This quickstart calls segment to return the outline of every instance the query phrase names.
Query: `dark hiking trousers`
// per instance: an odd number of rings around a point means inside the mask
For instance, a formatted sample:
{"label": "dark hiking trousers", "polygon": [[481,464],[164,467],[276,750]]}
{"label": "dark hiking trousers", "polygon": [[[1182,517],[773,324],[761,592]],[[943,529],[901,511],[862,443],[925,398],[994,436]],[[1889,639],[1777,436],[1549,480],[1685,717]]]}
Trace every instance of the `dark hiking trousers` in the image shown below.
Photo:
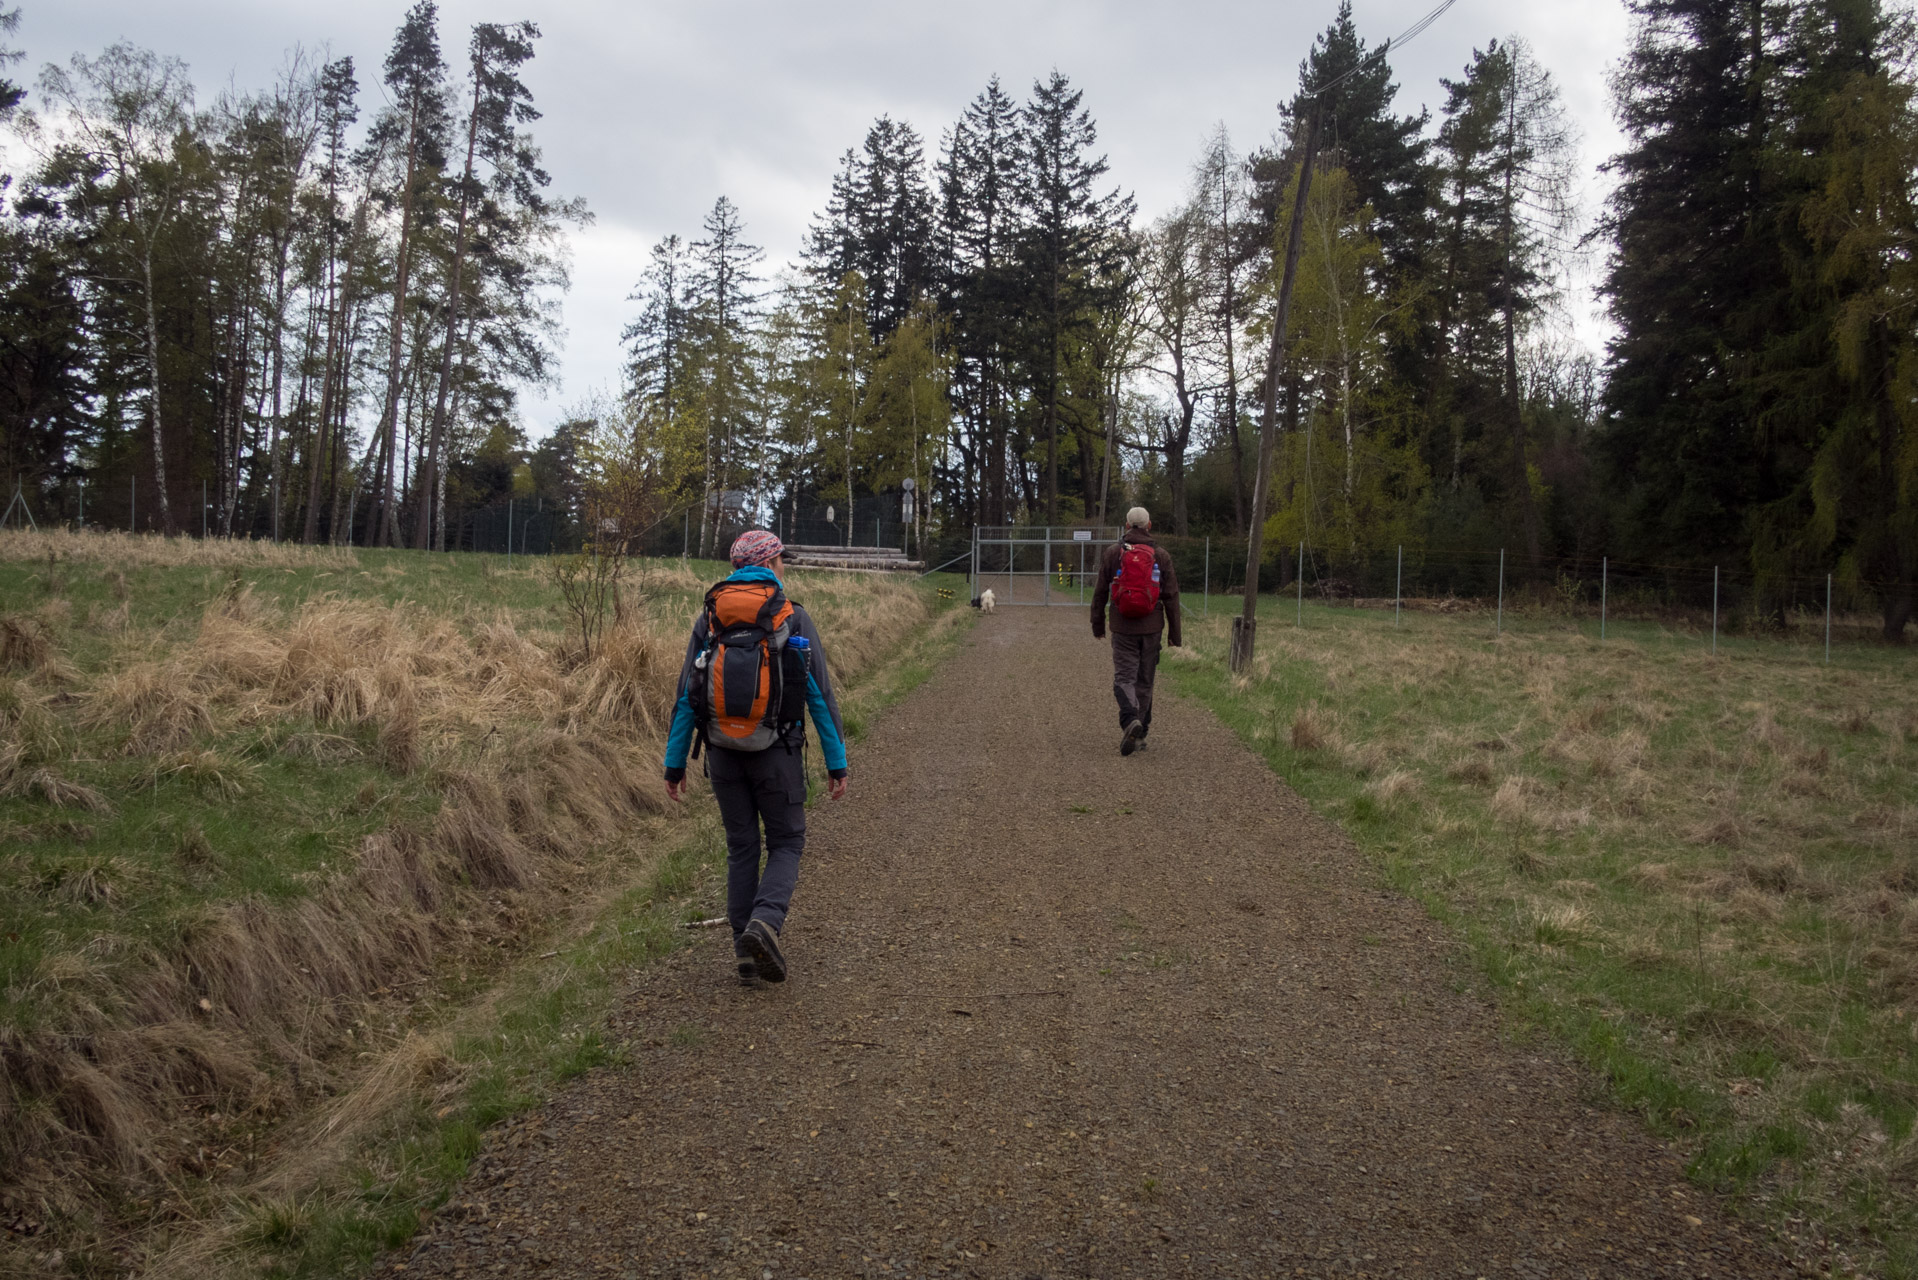
{"label": "dark hiking trousers", "polygon": [[[762,920],[776,932],[783,930],[805,840],[805,783],[802,752],[775,745],[761,752],[742,752],[710,747],[706,752],[709,774],[725,828],[728,851],[727,916],[736,937],[752,919]],[[761,869],[763,822],[765,861]]]}
{"label": "dark hiking trousers", "polygon": [[1114,671],[1114,693],[1118,704],[1120,725],[1124,729],[1137,718],[1149,728],[1152,718],[1153,685],[1160,652],[1161,637],[1159,633],[1135,635],[1114,631],[1111,636]]}

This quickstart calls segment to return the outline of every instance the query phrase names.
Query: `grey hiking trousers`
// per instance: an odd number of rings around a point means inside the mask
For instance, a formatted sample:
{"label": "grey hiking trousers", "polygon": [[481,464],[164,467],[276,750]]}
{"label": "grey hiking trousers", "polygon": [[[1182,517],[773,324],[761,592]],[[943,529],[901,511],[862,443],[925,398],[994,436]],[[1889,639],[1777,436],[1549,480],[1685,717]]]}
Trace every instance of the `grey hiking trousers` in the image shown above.
{"label": "grey hiking trousers", "polygon": [[1139,719],[1149,728],[1152,718],[1153,687],[1161,644],[1161,633],[1135,635],[1113,631],[1111,637],[1114,672],[1114,690],[1122,729]]}
{"label": "grey hiking trousers", "polygon": [[[802,751],[775,745],[757,753],[707,747],[708,771],[725,829],[728,850],[727,915],[736,938],[755,917],[778,932],[783,930],[804,846],[806,785]],[[764,828],[764,867],[761,871],[761,824]]]}

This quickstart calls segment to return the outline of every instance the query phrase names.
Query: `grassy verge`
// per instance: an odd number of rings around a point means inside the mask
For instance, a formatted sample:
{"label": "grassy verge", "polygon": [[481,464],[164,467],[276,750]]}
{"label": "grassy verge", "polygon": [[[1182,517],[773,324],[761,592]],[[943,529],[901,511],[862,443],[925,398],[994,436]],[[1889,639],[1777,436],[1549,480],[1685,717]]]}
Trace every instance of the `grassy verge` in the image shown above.
{"label": "grassy verge", "polygon": [[[214,1225],[155,1261],[155,1276],[247,1275],[299,1278],[355,1274],[380,1253],[401,1246],[449,1195],[465,1173],[485,1129],[538,1105],[564,1082],[592,1068],[622,1066],[626,1047],[607,1038],[602,1024],[639,967],[696,941],[682,925],[723,910],[725,841],[708,794],[695,788],[691,826],[651,869],[589,910],[567,937],[546,939],[551,951],[512,969],[495,989],[463,1006],[446,1024],[396,1047],[385,1070],[370,1073],[362,1091],[312,1122],[322,1130],[344,1113],[359,1121],[351,1143],[333,1142],[324,1168],[298,1158],[230,1201]],[[842,711],[855,746],[873,719],[930,677],[973,621],[969,610],[947,610],[843,692]]]}
{"label": "grassy verge", "polygon": [[[590,657],[579,652],[542,562],[96,536],[0,534],[0,788],[0,1265],[110,1275],[137,1266],[153,1240],[185,1235],[284,1162],[282,1149],[319,1116],[312,1152],[346,1146],[409,1081],[461,1078],[456,1012],[503,998],[500,978],[556,928],[603,914],[599,885],[635,883],[685,838],[657,784],[657,753],[688,619],[721,566],[644,561],[630,571],[619,619]],[[794,576],[793,590],[822,621],[835,670],[855,686],[939,611],[929,587],[859,575]]]}
{"label": "grassy verge", "polygon": [[1392,881],[1453,927],[1475,954],[1516,1027],[1555,1035],[1601,1073],[1618,1101],[1687,1151],[1695,1180],[1738,1196],[1800,1251],[1833,1265],[1903,1277],[1918,1274],[1918,1070],[1911,1061],[1918,1024],[1918,687],[1906,652],[1847,645],[1827,668],[1817,645],[1752,638],[1722,641],[1715,657],[1702,637],[1655,623],[1613,623],[1601,644],[1593,627],[1510,613],[1501,637],[1486,614],[1446,615],[1306,606],[1302,628],[1289,601],[1263,621],[1253,672],[1235,679],[1225,668],[1226,618],[1191,625],[1189,652],[1170,651],[1163,672],[1174,689],[1200,698],[1322,812],[1339,821]]}

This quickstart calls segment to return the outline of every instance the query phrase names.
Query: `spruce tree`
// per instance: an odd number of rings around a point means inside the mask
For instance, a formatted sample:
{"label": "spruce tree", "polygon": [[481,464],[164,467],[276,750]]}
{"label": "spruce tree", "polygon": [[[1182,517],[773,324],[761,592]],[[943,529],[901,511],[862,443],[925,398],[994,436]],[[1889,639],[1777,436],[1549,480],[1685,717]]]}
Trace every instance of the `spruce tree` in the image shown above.
{"label": "spruce tree", "polygon": [[[26,88],[4,77],[0,77],[0,123],[4,123],[12,114],[26,95]],[[10,35],[18,29],[21,16],[20,10],[17,6],[9,10],[0,10],[0,33]],[[9,65],[24,59],[24,52],[0,45],[0,66]]]}
{"label": "spruce tree", "polygon": [[959,446],[967,461],[966,476],[978,478],[968,509],[974,523],[1007,523],[1012,515],[1008,452],[1013,408],[1009,372],[1015,349],[1019,307],[1013,251],[1020,232],[1019,109],[995,76],[967,108],[946,138],[939,166],[938,243],[941,262],[940,306],[953,322],[954,369],[951,388],[965,426]]}
{"label": "spruce tree", "polygon": [[[1396,116],[1391,109],[1398,90],[1388,58],[1368,50],[1353,21],[1350,0],[1342,0],[1335,19],[1315,41],[1299,68],[1299,90],[1283,109],[1282,137],[1301,137],[1299,125],[1317,106],[1321,113],[1321,149],[1350,176],[1358,203],[1373,208],[1375,229],[1387,264],[1401,272],[1417,273],[1430,233],[1430,200],[1425,111],[1415,116]],[[1256,153],[1250,163],[1266,233],[1261,243],[1268,243],[1296,160],[1278,151]]]}
{"label": "spruce tree", "polygon": [[1440,133],[1439,231],[1431,255],[1438,379],[1425,420],[1449,424],[1455,485],[1468,424],[1499,423],[1504,462],[1489,475],[1516,509],[1528,558],[1536,568],[1542,559],[1543,537],[1519,378],[1520,339],[1553,297],[1555,268],[1573,231],[1572,136],[1553,83],[1523,42],[1513,39],[1476,51],[1462,81],[1444,81],[1448,96]]}
{"label": "spruce tree", "polygon": [[849,272],[858,271],[867,282],[868,324],[876,339],[884,339],[908,314],[916,299],[932,289],[935,260],[932,200],[926,177],[923,143],[911,126],[882,115],[869,130],[859,153],[846,152],[834,181],[828,207],[809,234],[806,258],[818,284],[830,289]]}
{"label": "spruce tree", "polygon": [[626,372],[628,394],[670,416],[680,388],[689,318],[688,290],[690,270],[685,243],[676,234],[666,236],[651,248],[649,267],[627,300],[641,303],[640,316],[622,332],[622,342],[629,350]]}
{"label": "spruce tree", "polygon": [[1918,89],[1909,70],[1918,39],[1912,16],[1871,1],[1819,0],[1798,9],[1790,35],[1790,123],[1775,148],[1778,187],[1796,204],[1783,226],[1792,287],[1789,324],[1776,326],[1760,362],[1763,442],[1777,474],[1792,478],[1785,493],[1754,511],[1752,556],[1770,611],[1777,614],[1792,600],[1791,576],[1814,579],[1830,568],[1853,598],[1879,600],[1885,637],[1900,641],[1911,617],[1918,556],[1918,414],[1911,408],[1918,385],[1918,269],[1913,268],[1908,247],[1918,240],[1918,207],[1910,176],[1918,170]]}
{"label": "spruce tree", "polygon": [[1740,561],[1744,556],[1748,507],[1777,499],[1785,482],[1763,440],[1758,359],[1790,304],[1783,240],[1789,206],[1768,153],[1782,98],[1778,59],[1786,25],[1781,7],[1766,0],[1631,0],[1638,23],[1633,45],[1615,80],[1614,95],[1629,147],[1606,166],[1618,183],[1599,227],[1612,248],[1604,285],[1617,333],[1610,343],[1604,403],[1609,424],[1602,443],[1614,488],[1623,496],[1618,552],[1640,560]]}
{"label": "spruce tree", "polygon": [[764,250],[747,242],[739,211],[726,196],[719,197],[703,222],[705,238],[690,245],[689,314],[689,347],[695,364],[706,432],[705,463],[706,518],[703,523],[702,553],[710,553],[717,539],[722,505],[719,497],[738,473],[739,452],[751,426],[752,374],[749,327],[756,314],[758,276],[752,273],[764,257]]}
{"label": "spruce tree", "polygon": [[1104,156],[1092,155],[1098,132],[1089,112],[1081,107],[1082,91],[1073,89],[1065,76],[1055,70],[1046,81],[1034,83],[1033,96],[1021,112],[1020,193],[1024,203],[1019,258],[1026,309],[1024,360],[1039,414],[1039,429],[1046,446],[1042,494],[1048,525],[1059,522],[1059,435],[1062,419],[1061,391],[1068,344],[1083,336],[1094,313],[1109,300],[1105,290],[1120,233],[1131,219],[1132,200],[1115,189],[1102,194],[1096,189],[1109,167]]}

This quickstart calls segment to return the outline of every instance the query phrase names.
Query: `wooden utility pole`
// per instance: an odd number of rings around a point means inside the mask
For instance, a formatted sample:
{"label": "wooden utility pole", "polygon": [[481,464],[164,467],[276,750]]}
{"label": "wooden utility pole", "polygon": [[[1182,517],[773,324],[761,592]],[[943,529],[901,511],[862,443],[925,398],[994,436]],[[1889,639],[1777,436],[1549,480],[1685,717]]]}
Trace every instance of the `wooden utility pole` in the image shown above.
{"label": "wooden utility pole", "polygon": [[1254,650],[1260,560],[1275,442],[1278,385],[1285,366],[1287,326],[1301,244],[1303,223],[1315,164],[1322,105],[1315,102],[1307,127],[1298,186],[1290,225],[1276,316],[1273,327],[1265,381],[1259,453],[1252,493],[1242,615],[1233,620],[1229,668],[1236,673],[1248,665]]}

